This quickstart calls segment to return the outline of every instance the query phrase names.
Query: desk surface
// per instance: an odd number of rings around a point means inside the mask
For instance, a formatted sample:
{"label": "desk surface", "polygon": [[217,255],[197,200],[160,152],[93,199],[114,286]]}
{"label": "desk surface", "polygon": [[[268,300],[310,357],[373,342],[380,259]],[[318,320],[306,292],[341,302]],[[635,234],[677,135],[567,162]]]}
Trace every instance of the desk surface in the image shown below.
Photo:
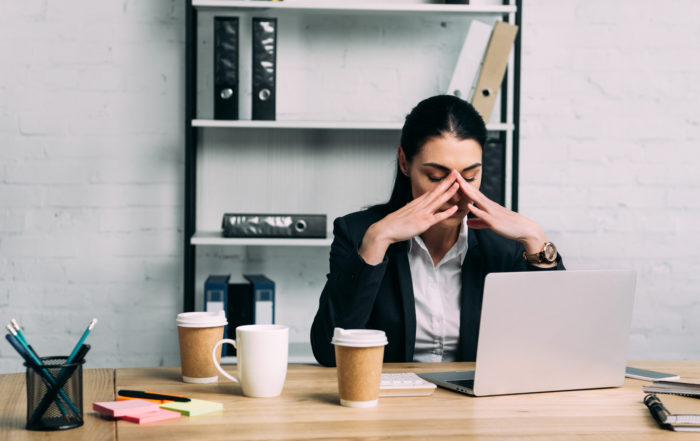
{"label": "desk surface", "polygon": [[[85,425],[81,428],[60,432],[32,432],[24,430],[26,407],[24,374],[0,374],[0,440],[149,440],[226,440],[393,439],[398,440],[487,438],[491,440],[531,438],[541,440],[586,439],[645,440],[668,439],[670,432],[659,429],[642,402],[644,381],[627,379],[623,388],[474,398],[439,388],[429,397],[380,398],[378,408],[356,409],[338,406],[336,369],[307,365],[290,365],[282,397],[261,399],[244,397],[239,386],[228,381],[209,385],[184,384],[180,380],[179,368],[94,369],[85,371]],[[124,388],[157,390],[225,403],[224,410],[213,414],[142,426],[126,422],[115,422],[99,418],[92,410],[92,402],[115,399],[116,390]],[[700,362],[629,362],[632,366],[678,373],[684,379],[700,381]],[[473,368],[473,363],[385,364],[384,372],[423,372]],[[697,434],[676,432],[673,439],[697,439]],[[235,365],[226,369],[234,373]]]}

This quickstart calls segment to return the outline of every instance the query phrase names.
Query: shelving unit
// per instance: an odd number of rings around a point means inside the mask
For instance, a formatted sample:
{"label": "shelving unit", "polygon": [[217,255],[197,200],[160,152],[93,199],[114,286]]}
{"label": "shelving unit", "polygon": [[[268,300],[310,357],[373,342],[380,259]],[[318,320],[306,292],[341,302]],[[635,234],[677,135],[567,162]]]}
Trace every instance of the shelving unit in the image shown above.
{"label": "shelving unit", "polygon": [[[249,162],[255,146],[270,146],[267,150],[260,149],[261,161],[274,162],[285,155],[284,143],[288,142],[301,155],[307,154],[314,164],[322,164],[325,157],[337,157],[338,162],[348,161],[350,149],[343,144],[344,138],[364,148],[358,155],[365,155],[384,145],[389,149],[387,156],[395,155],[395,143],[403,123],[400,118],[360,120],[351,117],[338,120],[325,120],[315,115],[309,117],[285,116],[276,121],[237,120],[233,121],[214,120],[206,113],[207,106],[201,97],[210,93],[199,69],[210,48],[201,42],[207,39],[198,34],[200,14],[258,14],[279,17],[282,27],[288,18],[299,20],[308,14],[336,17],[359,17],[358,22],[363,19],[409,17],[414,21],[434,18],[441,20],[483,18],[498,19],[521,25],[521,0],[506,0],[501,4],[484,4],[456,5],[370,1],[344,2],[333,0],[288,0],[277,2],[258,0],[241,1],[225,0],[186,0],[186,96],[185,119],[185,194],[184,265],[184,311],[195,311],[196,264],[196,248],[205,247],[328,247],[333,239],[330,234],[328,239],[238,239],[222,238],[210,213],[203,215],[198,203],[210,195],[201,188],[207,176],[201,170],[203,161],[220,168],[206,171],[222,173],[217,159],[228,154],[232,157],[243,154]],[[487,125],[489,131],[503,133],[505,137],[508,172],[506,178],[506,202],[511,209],[517,210],[520,60],[520,41],[518,37],[500,95],[500,117]],[[206,155],[213,144],[217,155],[213,160]],[[251,162],[232,163],[232,167],[250,167]],[[318,185],[309,177],[305,188],[313,188]],[[329,217],[329,223],[339,211],[337,204]],[[301,160],[295,156],[298,161],[288,166],[296,170]],[[322,201],[333,197],[333,193],[323,194]],[[281,212],[273,204],[267,212]],[[229,140],[231,145],[228,153],[223,146]],[[376,158],[371,156],[369,165],[375,166]],[[278,71],[278,86],[284,80]],[[316,48],[323,42],[311,41]],[[232,208],[221,206],[220,213]],[[251,211],[249,207],[241,207],[241,211]]]}

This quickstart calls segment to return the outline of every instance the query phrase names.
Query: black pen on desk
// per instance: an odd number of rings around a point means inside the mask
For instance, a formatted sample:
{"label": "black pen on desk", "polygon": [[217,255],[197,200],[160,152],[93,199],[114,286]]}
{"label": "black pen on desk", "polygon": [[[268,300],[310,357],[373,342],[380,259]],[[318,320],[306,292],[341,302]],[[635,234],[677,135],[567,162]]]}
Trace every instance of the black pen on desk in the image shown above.
{"label": "black pen on desk", "polygon": [[191,399],[183,396],[158,393],[154,392],[133,390],[120,390],[117,395],[132,398],[141,398],[155,400],[165,400],[179,402],[190,402]]}
{"label": "black pen on desk", "polygon": [[644,399],[644,403],[648,408],[651,414],[661,428],[669,430],[673,430],[673,425],[666,423],[667,419],[670,414],[662,403],[655,394],[648,394]]}

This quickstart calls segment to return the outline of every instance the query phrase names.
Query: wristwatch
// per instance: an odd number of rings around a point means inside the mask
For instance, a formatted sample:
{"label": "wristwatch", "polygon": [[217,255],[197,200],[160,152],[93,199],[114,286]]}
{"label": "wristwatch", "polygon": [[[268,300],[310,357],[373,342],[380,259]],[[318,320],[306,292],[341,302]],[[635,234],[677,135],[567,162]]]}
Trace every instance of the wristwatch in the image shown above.
{"label": "wristwatch", "polygon": [[555,245],[551,242],[546,242],[540,252],[531,254],[527,254],[524,250],[523,257],[525,261],[532,264],[551,263],[555,262],[557,258],[558,254]]}

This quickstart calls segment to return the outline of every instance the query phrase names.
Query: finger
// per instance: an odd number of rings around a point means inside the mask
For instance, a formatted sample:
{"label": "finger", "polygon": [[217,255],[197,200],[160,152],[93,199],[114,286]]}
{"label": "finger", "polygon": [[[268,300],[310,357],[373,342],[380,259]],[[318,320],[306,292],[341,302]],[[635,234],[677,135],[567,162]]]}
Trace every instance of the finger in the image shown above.
{"label": "finger", "polygon": [[491,217],[489,213],[476,205],[473,203],[471,203],[467,205],[468,209],[468,210],[481,219],[484,220]]}
{"label": "finger", "polygon": [[456,182],[443,193],[429,203],[428,207],[433,210],[437,210],[441,207],[455,195],[459,190],[460,186]]}
{"label": "finger", "polygon": [[450,190],[452,185],[457,182],[457,175],[451,172],[432,190],[420,196],[418,199],[432,205],[432,202],[437,198],[438,198],[446,192]]}
{"label": "finger", "polygon": [[448,218],[453,215],[458,211],[458,205],[454,205],[449,208],[441,212],[436,213],[433,219],[435,220],[435,224],[436,224]]}
{"label": "finger", "polygon": [[471,200],[481,204],[485,209],[489,202],[492,202],[475,187],[470,184],[459,174],[457,180],[464,194]]}
{"label": "finger", "polygon": [[467,220],[467,224],[468,228],[475,229],[488,229],[491,227],[482,219],[475,218],[471,218]]}

